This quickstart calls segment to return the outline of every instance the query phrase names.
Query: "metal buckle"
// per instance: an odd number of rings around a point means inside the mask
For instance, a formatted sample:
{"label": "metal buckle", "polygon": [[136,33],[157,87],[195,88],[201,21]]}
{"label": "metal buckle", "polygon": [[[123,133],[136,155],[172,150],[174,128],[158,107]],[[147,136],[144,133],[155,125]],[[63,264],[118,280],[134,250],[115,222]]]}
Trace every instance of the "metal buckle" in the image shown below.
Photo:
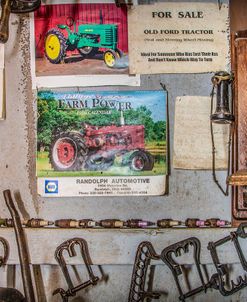
{"label": "metal buckle", "polygon": [[128,302],[142,302],[146,298],[159,299],[160,295],[158,292],[145,291],[145,285],[148,267],[152,259],[153,260],[159,260],[160,256],[156,254],[156,253],[151,243],[146,241],[140,243],[137,249],[134,265],[132,275],[130,290],[129,295]]}
{"label": "metal buckle", "polygon": [[247,286],[247,276],[243,276],[245,277],[239,276],[236,285],[232,279],[231,282],[231,286],[232,286],[230,290],[225,287],[224,275],[226,277],[230,276],[226,266],[228,265],[220,263],[217,252],[217,247],[224,244],[228,242],[233,242],[235,248],[239,258],[241,264],[243,269],[247,272],[247,263],[241,247],[239,243],[238,237],[243,238],[247,238],[247,234],[244,229],[247,228],[247,223],[242,223],[235,232],[232,232],[227,236],[215,242],[208,242],[208,250],[209,250],[215,266],[217,271],[217,276],[218,288],[221,294],[225,296],[231,295],[236,292]]}
{"label": "metal buckle", "polygon": [[[85,239],[79,238],[74,238],[64,242],[59,246],[57,248],[55,252],[55,258],[62,270],[64,276],[66,280],[69,289],[65,291],[63,288],[59,288],[54,291],[53,294],[54,295],[58,293],[60,294],[64,302],[67,302],[70,296],[75,296],[78,291],[87,287],[91,285],[96,285],[99,279],[93,272],[91,267],[92,263],[89,253],[87,243]],[[65,260],[63,256],[63,251],[67,251],[70,257],[76,257],[75,245],[79,245],[82,257],[87,270],[90,279],[76,286],[74,286],[69,273]]]}
{"label": "metal buckle", "polygon": [[[181,241],[167,247],[162,251],[161,255],[161,259],[169,268],[172,272],[174,278],[179,292],[179,299],[184,302],[188,298],[202,291],[206,292],[208,288],[217,287],[215,283],[215,275],[212,276],[208,283],[205,283],[203,277],[200,265],[200,253],[201,247],[199,239],[195,237],[191,237]],[[196,266],[199,278],[201,284],[199,287],[192,289],[187,292],[183,292],[178,276],[182,274],[182,270],[180,264],[173,259],[173,255],[177,257],[181,256],[181,251],[188,254],[190,246],[194,247],[193,248],[193,253],[194,263]]]}

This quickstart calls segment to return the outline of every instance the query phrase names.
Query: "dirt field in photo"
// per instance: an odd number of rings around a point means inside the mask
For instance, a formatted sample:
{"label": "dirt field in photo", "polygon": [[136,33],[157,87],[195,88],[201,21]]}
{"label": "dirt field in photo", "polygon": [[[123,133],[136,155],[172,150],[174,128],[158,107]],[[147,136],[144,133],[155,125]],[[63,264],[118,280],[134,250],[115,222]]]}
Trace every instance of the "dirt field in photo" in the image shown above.
{"label": "dirt field in photo", "polygon": [[102,55],[98,55],[93,58],[83,58],[79,55],[75,55],[65,58],[64,63],[57,64],[53,64],[49,62],[47,58],[36,58],[36,76],[54,76],[69,75],[102,74],[128,74],[129,70],[126,66],[126,58],[121,58],[117,64],[118,68],[111,68],[107,67],[103,60]]}

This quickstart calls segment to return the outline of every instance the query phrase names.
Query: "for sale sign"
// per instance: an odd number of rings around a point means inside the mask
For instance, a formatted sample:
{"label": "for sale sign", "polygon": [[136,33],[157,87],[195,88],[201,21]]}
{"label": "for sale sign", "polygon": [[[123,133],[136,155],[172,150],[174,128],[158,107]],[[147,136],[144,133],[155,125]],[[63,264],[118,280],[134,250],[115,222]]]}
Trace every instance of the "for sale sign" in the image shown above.
{"label": "for sale sign", "polygon": [[213,72],[227,69],[229,62],[229,29],[228,6],[223,3],[220,10],[217,3],[204,3],[194,2],[182,3],[165,2],[152,5],[142,5],[134,6],[128,13],[129,51],[130,73],[134,74],[139,73],[143,74],[160,73],[192,73]]}
{"label": "for sale sign", "polygon": [[40,195],[53,197],[60,196],[93,196],[148,195],[161,195],[165,193],[165,186],[167,166],[166,113],[166,100],[167,96],[165,91],[102,91],[68,92],[42,91],[38,93],[37,160],[38,191]]}

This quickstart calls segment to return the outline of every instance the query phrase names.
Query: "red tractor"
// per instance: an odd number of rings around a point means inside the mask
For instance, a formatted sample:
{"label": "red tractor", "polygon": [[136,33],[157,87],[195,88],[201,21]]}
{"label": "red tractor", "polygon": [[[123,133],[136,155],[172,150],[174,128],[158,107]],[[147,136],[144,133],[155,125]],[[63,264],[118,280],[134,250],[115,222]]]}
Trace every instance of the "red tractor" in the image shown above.
{"label": "red tractor", "polygon": [[82,132],[63,132],[55,136],[51,145],[49,155],[51,164],[55,171],[76,171],[84,169],[87,170],[106,170],[113,165],[116,156],[124,156],[123,164],[128,164],[132,170],[139,171],[152,170],[154,165],[154,158],[149,152],[145,150],[144,139],[144,125],[128,125],[116,126],[116,125],[97,127],[85,123]]}

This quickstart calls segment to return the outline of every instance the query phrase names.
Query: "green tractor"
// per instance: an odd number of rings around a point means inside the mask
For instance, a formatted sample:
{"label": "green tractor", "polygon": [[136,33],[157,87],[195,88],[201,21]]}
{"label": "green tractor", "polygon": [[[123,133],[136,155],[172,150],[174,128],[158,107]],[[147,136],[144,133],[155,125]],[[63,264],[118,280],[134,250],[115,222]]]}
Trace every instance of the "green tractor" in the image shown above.
{"label": "green tractor", "polygon": [[[108,67],[114,67],[116,60],[122,56],[122,52],[117,48],[118,39],[117,30],[117,25],[113,24],[83,24],[78,26],[78,31],[76,31],[76,24],[72,18],[68,18],[67,23],[69,25],[57,25],[57,28],[54,28],[48,31],[45,38],[45,55],[50,62],[54,64],[58,64],[62,62],[66,56],[66,51],[72,51],[77,50],[84,57],[88,56],[92,57],[97,53],[99,48],[105,49],[103,54],[103,58],[105,63]],[[66,30],[68,34],[68,38],[66,38],[62,32],[58,29]],[[73,24],[75,30],[71,31],[70,28]]]}

